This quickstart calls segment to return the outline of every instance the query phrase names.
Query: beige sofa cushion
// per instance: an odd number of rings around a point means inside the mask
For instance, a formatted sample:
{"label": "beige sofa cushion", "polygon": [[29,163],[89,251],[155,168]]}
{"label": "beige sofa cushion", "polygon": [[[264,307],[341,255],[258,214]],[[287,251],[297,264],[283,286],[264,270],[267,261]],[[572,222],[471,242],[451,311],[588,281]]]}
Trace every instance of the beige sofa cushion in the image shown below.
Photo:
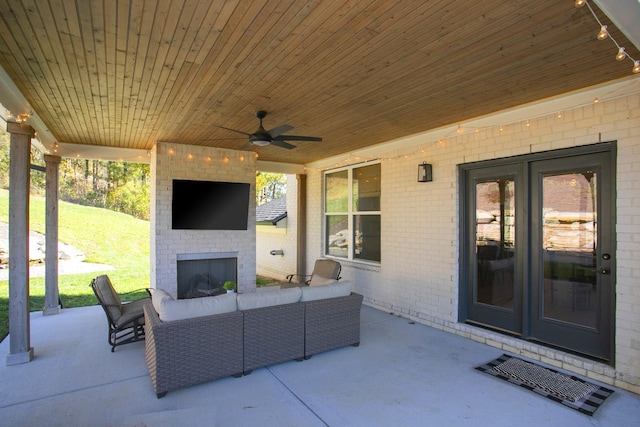
{"label": "beige sofa cushion", "polygon": [[351,294],[352,284],[348,281],[342,281],[320,286],[312,286],[300,288],[302,293],[300,301],[311,301],[336,297],[347,296]]}
{"label": "beige sofa cushion", "polygon": [[243,310],[266,307],[285,304],[294,303],[299,301],[301,296],[301,291],[299,287],[292,288],[282,289],[279,288],[263,290],[249,293],[238,294],[237,299],[238,309]]}
{"label": "beige sofa cushion", "polygon": [[161,321],[171,321],[197,317],[234,312],[238,309],[236,298],[237,294],[231,293],[216,296],[197,298],[175,300],[168,294],[161,290],[157,290],[153,293],[152,302]]}
{"label": "beige sofa cushion", "polygon": [[151,298],[153,307],[157,313],[160,313],[161,308],[162,300],[167,299],[173,300],[172,296],[168,293],[165,291],[161,289],[152,289]]}
{"label": "beige sofa cushion", "polygon": [[317,275],[313,275],[310,281],[309,286],[321,286],[334,283],[337,283],[337,280]]}

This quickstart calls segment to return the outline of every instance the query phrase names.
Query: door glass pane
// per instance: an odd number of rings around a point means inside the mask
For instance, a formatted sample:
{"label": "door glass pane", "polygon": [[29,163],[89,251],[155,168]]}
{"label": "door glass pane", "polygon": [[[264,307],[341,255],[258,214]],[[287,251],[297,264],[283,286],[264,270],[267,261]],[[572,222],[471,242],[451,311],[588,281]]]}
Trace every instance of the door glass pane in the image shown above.
{"label": "door glass pane", "polygon": [[542,208],[544,268],[543,317],[595,328],[597,321],[597,313],[596,252],[597,236],[596,199],[596,174],[590,170],[582,172],[543,175],[543,204]]}
{"label": "door glass pane", "polygon": [[482,303],[509,309],[514,309],[515,225],[515,183],[513,179],[500,179],[496,180],[476,182],[476,238],[477,278],[476,301]]}
{"label": "door glass pane", "polygon": [[348,257],[349,246],[348,215],[328,215],[326,218],[326,228],[328,237],[327,241],[326,254],[334,256],[346,258]]}

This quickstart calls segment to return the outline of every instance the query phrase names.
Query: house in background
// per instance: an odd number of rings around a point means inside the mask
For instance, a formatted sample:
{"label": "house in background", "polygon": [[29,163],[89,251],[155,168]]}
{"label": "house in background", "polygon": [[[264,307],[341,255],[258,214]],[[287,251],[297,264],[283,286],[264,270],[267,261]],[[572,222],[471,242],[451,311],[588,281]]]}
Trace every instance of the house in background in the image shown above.
{"label": "house in background", "polygon": [[[290,221],[289,210],[295,213],[295,204],[286,195],[256,207],[256,271],[258,275],[284,281],[287,274],[296,273],[296,263],[297,255],[295,221]],[[287,188],[295,192],[295,176],[287,175]]]}
{"label": "house in background", "polygon": [[[316,258],[327,257],[341,261],[343,278],[352,282],[367,304],[476,341],[640,393],[640,294],[638,290],[640,171],[640,40],[635,23],[640,20],[640,3],[602,0],[577,9],[572,1],[527,2],[406,2],[350,3],[247,2],[197,1],[182,9],[180,1],[159,5],[76,3],[73,7],[55,8],[45,0],[27,8],[19,3],[5,6],[11,12],[0,27],[0,100],[21,123],[11,123],[12,148],[27,170],[28,144],[35,130],[54,171],[57,156],[149,161],[152,173],[151,242],[151,286],[176,294],[176,263],[187,258],[235,258],[240,292],[253,292],[258,263],[257,232],[252,223],[246,230],[177,230],[171,227],[172,181],[189,180],[249,183],[254,194],[256,170],[292,174],[296,185],[287,189],[287,233],[295,229],[295,248],[280,248],[299,274],[311,270]],[[295,149],[282,144],[282,131],[294,127],[296,136],[322,136],[322,143],[298,138]],[[258,123],[251,113],[269,109],[263,125],[279,135],[266,138]],[[593,14],[608,27],[602,41],[595,37],[601,27]],[[562,207],[545,195],[567,194]],[[17,351],[28,351],[28,339],[17,339]],[[248,206],[249,219],[256,216],[253,197]],[[420,172],[430,164],[431,180]],[[621,54],[613,39],[627,49]]]}

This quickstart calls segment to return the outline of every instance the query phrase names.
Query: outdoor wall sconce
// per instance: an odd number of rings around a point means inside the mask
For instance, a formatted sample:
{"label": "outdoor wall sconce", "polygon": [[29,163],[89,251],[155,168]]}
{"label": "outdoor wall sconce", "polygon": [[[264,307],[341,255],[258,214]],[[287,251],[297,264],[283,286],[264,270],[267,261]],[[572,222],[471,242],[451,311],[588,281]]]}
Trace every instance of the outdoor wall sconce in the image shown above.
{"label": "outdoor wall sconce", "polygon": [[418,165],[418,182],[429,182],[433,181],[432,165],[425,162],[422,162],[424,163]]}
{"label": "outdoor wall sconce", "polygon": [[274,256],[278,255],[283,256],[284,254],[283,250],[271,250],[270,253],[273,257]]}

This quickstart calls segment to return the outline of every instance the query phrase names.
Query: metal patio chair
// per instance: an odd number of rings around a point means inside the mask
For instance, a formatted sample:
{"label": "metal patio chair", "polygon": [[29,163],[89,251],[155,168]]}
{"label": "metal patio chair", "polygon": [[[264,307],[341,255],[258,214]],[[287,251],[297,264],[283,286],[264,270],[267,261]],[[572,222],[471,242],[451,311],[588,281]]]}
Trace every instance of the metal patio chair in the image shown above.
{"label": "metal patio chair", "polygon": [[287,282],[280,287],[284,288],[298,286],[309,286],[325,284],[330,281],[340,280],[341,264],[335,260],[325,259],[318,259],[315,263],[314,268],[311,275],[306,275],[290,274],[286,276]]}
{"label": "metal patio chair", "polygon": [[112,353],[117,346],[145,339],[143,305],[145,301],[150,301],[149,297],[130,302],[123,303],[107,275],[100,275],[92,280],[91,286],[99,302],[106,314],[109,328],[108,335],[108,341],[111,346]]}

